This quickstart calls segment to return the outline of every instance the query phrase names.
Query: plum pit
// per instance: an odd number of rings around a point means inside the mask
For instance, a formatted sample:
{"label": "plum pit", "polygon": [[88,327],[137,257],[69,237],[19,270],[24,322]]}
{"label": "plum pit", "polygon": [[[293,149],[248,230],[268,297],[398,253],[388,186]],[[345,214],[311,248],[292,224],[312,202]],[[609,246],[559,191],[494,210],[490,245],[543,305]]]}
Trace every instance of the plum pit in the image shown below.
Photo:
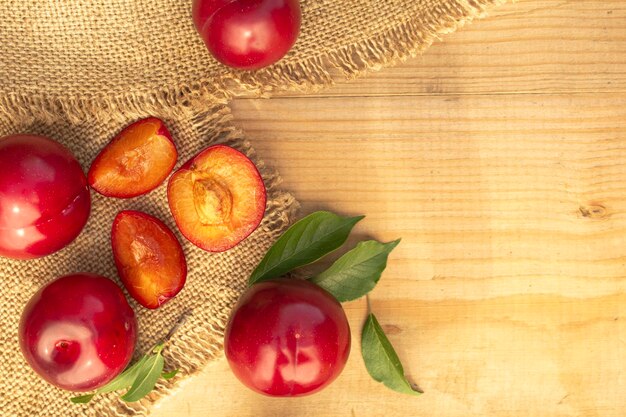
{"label": "plum pit", "polygon": [[230,222],[230,218],[232,210],[233,197],[228,187],[221,181],[218,178],[212,177],[193,180],[193,185],[194,205],[200,222],[205,225],[228,225]]}

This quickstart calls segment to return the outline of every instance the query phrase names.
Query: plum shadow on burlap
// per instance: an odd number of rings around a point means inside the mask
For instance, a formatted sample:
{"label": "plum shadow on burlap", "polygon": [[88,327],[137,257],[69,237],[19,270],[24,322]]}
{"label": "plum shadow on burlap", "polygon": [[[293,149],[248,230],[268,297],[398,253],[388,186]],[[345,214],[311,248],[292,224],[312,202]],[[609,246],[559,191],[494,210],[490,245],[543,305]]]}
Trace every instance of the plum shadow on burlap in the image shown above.
{"label": "plum shadow on burlap", "polygon": [[140,403],[124,404],[114,394],[97,398],[88,406],[70,404],[68,394],[45,383],[27,366],[19,351],[17,333],[20,312],[31,295],[42,285],[60,275],[81,271],[97,272],[117,280],[108,236],[114,215],[121,209],[139,209],[158,216],[176,231],[168,211],[164,184],[148,195],[130,200],[107,199],[93,193],[92,213],[84,232],[70,246],[45,259],[23,262],[0,259],[0,373],[0,415],[13,417],[147,415],[153,402],[170,393],[183,380],[222,354],[222,336],[229,311],[245,286],[246,278],[272,243],[293,219],[297,204],[292,195],[279,189],[279,175],[260,161],[240,130],[234,127],[228,103],[235,93],[266,94],[284,90],[310,91],[331,84],[334,76],[350,77],[402,61],[423,51],[440,35],[449,33],[502,0],[302,0],[303,28],[297,44],[282,62],[268,69],[250,73],[234,71],[217,64],[208,53],[191,25],[191,0],[42,0],[34,1],[0,0],[0,136],[16,133],[38,133],[52,137],[70,148],[85,169],[98,152],[120,129],[136,119],[152,115],[164,119],[171,130],[179,151],[178,167],[203,147],[215,143],[226,143],[247,153],[259,166],[268,189],[268,206],[262,226],[238,247],[221,254],[207,254],[182,239],[189,264],[188,282],[181,293],[159,310],[149,311],[132,302],[138,318],[141,333],[136,353],[143,352],[167,333],[183,314],[189,317],[177,331],[165,352],[167,367],[182,370],[173,381],[159,383],[156,390]]}

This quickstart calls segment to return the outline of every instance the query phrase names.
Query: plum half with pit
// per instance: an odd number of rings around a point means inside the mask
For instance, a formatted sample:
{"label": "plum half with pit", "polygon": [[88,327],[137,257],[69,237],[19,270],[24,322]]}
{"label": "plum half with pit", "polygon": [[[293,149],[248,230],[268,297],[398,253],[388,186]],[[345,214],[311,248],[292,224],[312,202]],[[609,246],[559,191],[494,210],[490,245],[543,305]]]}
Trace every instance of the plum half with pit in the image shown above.
{"label": "plum half with pit", "polygon": [[180,231],[190,242],[209,252],[222,252],[237,245],[257,228],[263,218],[266,206],[266,190],[261,176],[253,162],[238,150],[224,145],[217,145],[206,148],[186,163],[170,177],[167,193],[170,210]]}
{"label": "plum half with pit", "polygon": [[340,303],[330,294],[316,285],[304,280],[280,278],[255,284],[244,293],[233,310],[225,334],[225,353],[230,366],[236,377],[245,385],[257,392],[270,396],[301,396],[315,393],[328,385],[341,373],[348,358],[351,344],[349,324]]}
{"label": "plum half with pit", "polygon": [[117,376],[128,364],[132,357],[137,336],[137,325],[134,313],[119,286],[106,277],[88,273],[80,273],[61,277],[44,286],[29,300],[22,313],[19,329],[19,339],[22,352],[27,362],[43,379],[60,388],[72,391],[88,391],[103,386]]}
{"label": "plum half with pit", "polygon": [[268,66],[280,60],[295,44],[300,30],[301,20],[301,10],[299,0],[194,0],[192,15],[196,28],[213,56],[222,63],[237,69],[254,70]]}
{"label": "plum half with pit", "polygon": [[30,259],[46,256],[61,249],[73,241],[81,232],[89,217],[91,205],[91,200],[86,178],[79,163],[68,149],[50,138],[34,135],[12,135],[0,139],[0,256],[18,259]]}

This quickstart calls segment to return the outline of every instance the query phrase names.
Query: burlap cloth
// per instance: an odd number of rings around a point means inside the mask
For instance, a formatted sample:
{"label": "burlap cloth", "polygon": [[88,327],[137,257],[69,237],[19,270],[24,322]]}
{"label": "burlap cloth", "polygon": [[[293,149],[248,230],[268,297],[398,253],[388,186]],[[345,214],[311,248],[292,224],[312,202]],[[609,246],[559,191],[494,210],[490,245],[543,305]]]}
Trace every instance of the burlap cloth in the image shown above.
{"label": "burlap cloth", "polygon": [[180,150],[179,165],[208,144],[222,142],[237,147],[252,157],[260,167],[269,192],[267,211],[261,227],[239,246],[225,253],[209,255],[183,240],[190,272],[184,291],[158,311],[149,311],[132,302],[139,320],[140,336],[137,352],[144,352],[184,315],[189,317],[175,334],[165,352],[167,368],[180,368],[180,374],[173,381],[159,384],[156,391],[139,403],[125,404],[112,395],[96,398],[89,406],[73,405],[67,400],[70,395],[43,382],[28,368],[19,351],[17,333],[20,312],[28,299],[41,285],[63,274],[88,270],[117,279],[108,238],[113,218],[120,209],[140,209],[160,217],[175,229],[167,208],[164,185],[145,197],[125,201],[105,198],[93,193],[92,215],[84,231],[74,243],[58,253],[40,260],[23,262],[0,259],[0,415],[13,417],[146,415],[152,403],[167,394],[184,379],[221,354],[222,335],[229,311],[244,287],[247,276],[269,246],[290,223],[297,205],[292,196],[278,188],[279,176],[257,159],[240,131],[233,126],[227,101],[241,91],[263,94],[286,89],[307,91],[331,83],[336,73],[351,76],[388,65],[419,53],[441,34],[452,31],[500,0],[302,0],[303,28],[296,46],[279,65],[257,72],[236,72],[215,63],[193,29],[190,13],[191,0],[0,0],[0,136],[21,132],[41,133],[68,145],[85,169],[106,142],[127,123],[150,114],[165,119]]}

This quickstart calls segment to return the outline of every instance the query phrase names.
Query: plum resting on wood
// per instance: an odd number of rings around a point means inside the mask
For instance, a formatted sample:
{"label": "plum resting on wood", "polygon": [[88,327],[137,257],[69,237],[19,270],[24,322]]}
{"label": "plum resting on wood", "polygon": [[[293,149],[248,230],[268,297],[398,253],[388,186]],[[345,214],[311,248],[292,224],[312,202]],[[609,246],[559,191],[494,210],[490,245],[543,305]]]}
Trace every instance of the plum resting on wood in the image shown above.
{"label": "plum resting on wood", "polygon": [[332,295],[316,285],[304,280],[280,278],[255,284],[240,298],[232,313],[225,333],[225,353],[232,370],[239,380],[254,391],[271,396],[301,396],[317,392],[329,384],[341,373],[348,358],[351,344],[349,323],[341,306]]}

